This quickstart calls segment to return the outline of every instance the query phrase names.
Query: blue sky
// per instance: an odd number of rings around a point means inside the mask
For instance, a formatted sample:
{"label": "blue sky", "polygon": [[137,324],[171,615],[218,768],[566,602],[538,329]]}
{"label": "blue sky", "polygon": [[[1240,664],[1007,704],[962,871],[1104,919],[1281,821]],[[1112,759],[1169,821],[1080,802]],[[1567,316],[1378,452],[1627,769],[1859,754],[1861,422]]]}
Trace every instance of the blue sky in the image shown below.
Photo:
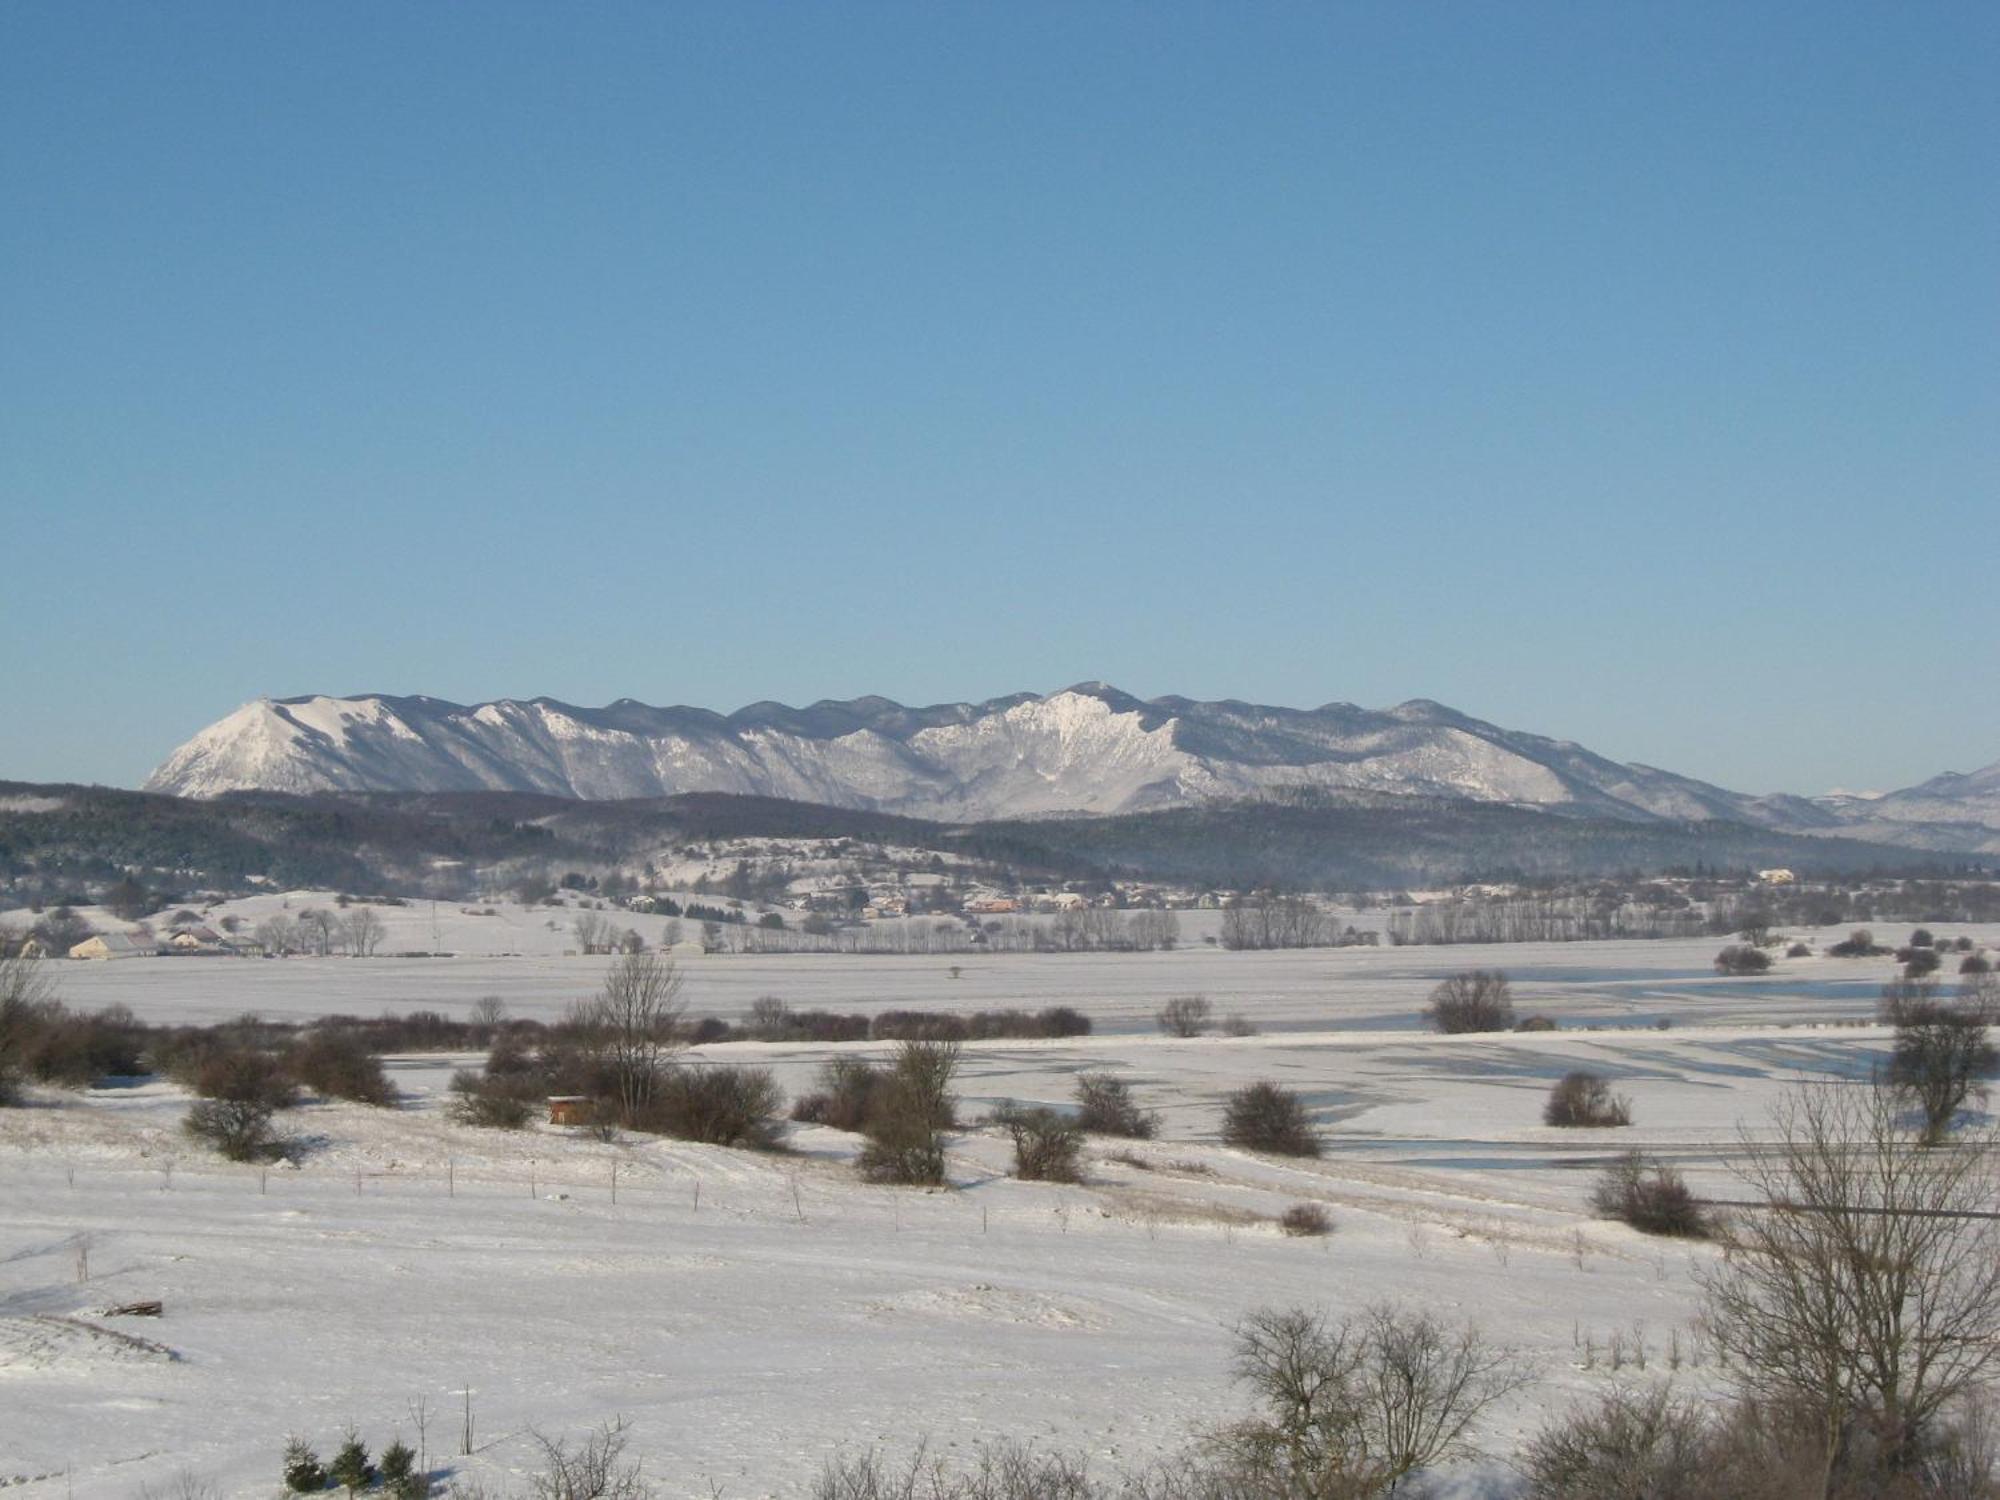
{"label": "blue sky", "polygon": [[2000,93],[2000,6],[1389,4],[1358,5],[14,5],[0,8],[0,696],[0,778],[135,783],[184,736],[257,694],[376,691],[735,705],[875,693],[923,703],[1106,678],[1135,693],[1382,705],[1416,696],[1747,790],[1891,786],[2000,759]]}

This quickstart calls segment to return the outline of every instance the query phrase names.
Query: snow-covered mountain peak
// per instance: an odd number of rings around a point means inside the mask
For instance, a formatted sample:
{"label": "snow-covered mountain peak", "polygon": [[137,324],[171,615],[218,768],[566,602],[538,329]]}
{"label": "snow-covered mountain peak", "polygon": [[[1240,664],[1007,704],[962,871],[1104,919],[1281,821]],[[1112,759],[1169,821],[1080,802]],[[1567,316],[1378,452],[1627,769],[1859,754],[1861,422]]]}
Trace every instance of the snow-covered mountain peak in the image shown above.
{"label": "snow-covered mountain peak", "polygon": [[910,708],[881,697],[818,701],[804,708],[762,701],[725,716],[702,708],[650,706],[629,698],[589,709],[542,697],[465,706],[439,699],[374,695],[253,700],[197,734],[155,771],[148,789],[204,797],[253,788],[295,792],[507,789],[597,799],[724,791],[954,819],[1144,810],[1230,797],[1387,793],[1515,804],[1621,819],[1729,819],[1812,832],[1867,824],[1877,838],[1902,826],[1950,824],[1968,829],[1951,847],[1979,848],[2000,823],[2000,765],[1862,803],[1747,796],[1644,765],[1613,762],[1571,742],[1503,729],[1425,698],[1374,711],[1336,702],[1312,710],[1170,697],[1142,700],[1095,680],[1050,693]]}

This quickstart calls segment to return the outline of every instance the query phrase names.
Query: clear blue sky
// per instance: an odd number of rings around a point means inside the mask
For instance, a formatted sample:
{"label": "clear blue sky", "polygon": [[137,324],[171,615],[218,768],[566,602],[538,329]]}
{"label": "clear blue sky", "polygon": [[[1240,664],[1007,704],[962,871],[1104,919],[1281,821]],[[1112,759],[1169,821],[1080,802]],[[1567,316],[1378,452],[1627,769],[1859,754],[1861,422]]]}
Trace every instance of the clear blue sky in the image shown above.
{"label": "clear blue sky", "polygon": [[2000,7],[1993,4],[1087,4],[97,5],[0,7],[0,777],[134,784],[184,736],[254,695],[370,691],[735,705],[874,692],[925,703],[1104,678],[1137,693],[1383,705],[1416,696],[1748,790],[1895,785],[2000,759]]}

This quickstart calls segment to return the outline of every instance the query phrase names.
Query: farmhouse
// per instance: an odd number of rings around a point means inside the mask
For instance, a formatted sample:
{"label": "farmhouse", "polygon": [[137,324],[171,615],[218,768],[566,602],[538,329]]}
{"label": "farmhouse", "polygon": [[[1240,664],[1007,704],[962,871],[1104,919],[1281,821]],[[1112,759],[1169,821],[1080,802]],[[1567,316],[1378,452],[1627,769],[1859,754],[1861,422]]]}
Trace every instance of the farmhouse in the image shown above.
{"label": "farmhouse", "polygon": [[125,933],[111,932],[96,935],[72,946],[68,951],[69,959],[106,961],[154,955],[158,947],[150,938],[140,939]]}

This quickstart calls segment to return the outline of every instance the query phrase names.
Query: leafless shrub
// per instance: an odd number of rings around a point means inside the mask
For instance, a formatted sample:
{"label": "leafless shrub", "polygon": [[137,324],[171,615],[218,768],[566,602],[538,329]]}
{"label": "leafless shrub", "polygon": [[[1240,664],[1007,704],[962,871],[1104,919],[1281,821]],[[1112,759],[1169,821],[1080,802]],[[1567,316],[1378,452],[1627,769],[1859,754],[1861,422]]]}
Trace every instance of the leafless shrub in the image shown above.
{"label": "leafless shrub", "polygon": [[1333,1227],[1331,1218],[1323,1206],[1310,1202],[1299,1202],[1288,1207],[1280,1217],[1279,1222],[1282,1232],[1289,1236],[1302,1237],[1316,1237],[1331,1233]]}
{"label": "leafless shrub", "polygon": [[1558,1127],[1621,1127],[1631,1124],[1630,1099],[1613,1094],[1606,1079],[1595,1073],[1579,1070],[1567,1074],[1553,1086],[1543,1111],[1544,1124]]}
{"label": "leafless shrub", "polygon": [[811,1500],[1112,1500],[1112,1491],[1092,1481],[1082,1460],[1062,1452],[1039,1450],[1023,1444],[1003,1443],[979,1447],[968,1466],[954,1469],[921,1448],[901,1463],[892,1463],[874,1450],[828,1459],[811,1489]]}
{"label": "leafless shrub", "polygon": [[178,1472],[161,1487],[157,1489],[150,1485],[141,1485],[140,1500],[221,1500],[221,1491],[216,1484],[184,1468]]}
{"label": "leafless shrub", "polygon": [[1508,978],[1499,971],[1474,970],[1452,975],[1437,985],[1430,995],[1427,1010],[1428,1019],[1438,1031],[1450,1034],[1507,1030],[1515,1021]]}
{"label": "leafless shrub", "polygon": [[621,1417],[601,1425],[572,1447],[567,1439],[537,1433],[533,1435],[541,1451],[542,1470],[529,1481],[537,1500],[646,1500],[657,1492],[643,1480],[640,1463],[625,1463],[623,1456],[629,1440],[629,1428]]}
{"label": "leafless shrub", "polygon": [[995,1120],[1008,1132],[1014,1147],[1014,1175],[1019,1179],[1073,1183],[1081,1180],[1079,1161],[1084,1134],[1072,1118],[1049,1108],[1022,1109],[1011,1107],[996,1113]]}
{"label": "leafless shrub", "polygon": [[222,1044],[204,1056],[192,1074],[191,1087],[203,1099],[260,1105],[268,1111],[290,1108],[297,1103],[297,1088],[289,1070],[277,1055],[252,1046]]}
{"label": "leafless shrub", "polygon": [[1612,1390],[1594,1404],[1573,1409],[1539,1431],[1529,1442],[1520,1462],[1536,1500],[1707,1500],[1715,1494],[1710,1427],[1699,1405],[1676,1400],[1665,1383],[1636,1390]]}
{"label": "leafless shrub", "polygon": [[385,1076],[380,1058],[373,1053],[362,1036],[336,1026],[320,1026],[313,1029],[286,1057],[286,1067],[303,1086],[324,1098],[336,1098],[378,1106],[392,1106],[398,1095]]}
{"label": "leafless shrub", "polygon": [[1226,1097],[1222,1138],[1230,1146],[1285,1155],[1319,1157],[1323,1145],[1312,1128],[1304,1102],[1297,1093],[1271,1082],[1261,1081],[1232,1092]]}
{"label": "leafless shrub", "polygon": [[885,1071],[863,1058],[836,1057],[823,1064],[817,1078],[817,1091],[801,1096],[795,1103],[791,1116],[796,1122],[821,1124],[853,1133],[862,1130],[879,1089],[887,1076]]}
{"label": "leafless shrub", "polygon": [[1680,1174],[1673,1167],[1649,1159],[1644,1153],[1634,1151],[1623,1154],[1602,1172],[1592,1194],[1592,1207],[1599,1215],[1619,1220],[1648,1234],[1703,1238],[1713,1231],[1707,1216],[1694,1199]]}
{"label": "leafless shrub", "polygon": [[1077,1077],[1075,1093],[1078,1109],[1075,1123],[1086,1133],[1150,1140],[1156,1133],[1160,1122],[1157,1114],[1141,1109],[1124,1080],[1108,1072],[1087,1072]]}
{"label": "leafless shrub", "polygon": [[1191,1038],[1200,1036],[1210,1024],[1212,1009],[1208,1000],[1202,995],[1185,995],[1170,998],[1155,1016],[1159,1029],[1167,1035],[1180,1038]]}
{"label": "leafless shrub", "polygon": [[214,1148],[229,1159],[239,1161],[266,1159],[279,1153],[280,1146],[271,1129],[272,1112],[269,1106],[258,1101],[219,1099],[196,1101],[183,1122],[184,1133]]}
{"label": "leafless shrub", "polygon": [[778,1118],[782,1103],[781,1092],[768,1069],[731,1066],[681,1067],[669,1072],[631,1124],[632,1128],[709,1144],[766,1150],[776,1147],[780,1137]]}
{"label": "leafless shrub", "polygon": [[497,1073],[490,1066],[483,1072],[463,1070],[454,1073],[450,1083],[452,1097],[446,1107],[448,1115],[457,1123],[490,1128],[523,1129],[534,1119],[547,1094],[540,1080],[531,1074],[502,1071]]}
{"label": "leafless shrub", "polygon": [[1714,967],[1718,973],[1730,976],[1751,976],[1767,973],[1773,964],[1769,953],[1760,947],[1745,945],[1728,945],[1718,953],[1714,961]]}
{"label": "leafless shrub", "polygon": [[1379,1305],[1336,1324],[1306,1309],[1266,1309],[1252,1314],[1238,1330],[1236,1374],[1261,1398],[1262,1412],[1216,1436],[1211,1451],[1247,1487],[1233,1492],[1276,1496],[1371,1496],[1396,1487],[1405,1477],[1468,1450],[1468,1432],[1484,1411],[1527,1379],[1527,1369],[1511,1351],[1488,1344],[1471,1326],[1452,1329],[1425,1313]]}

